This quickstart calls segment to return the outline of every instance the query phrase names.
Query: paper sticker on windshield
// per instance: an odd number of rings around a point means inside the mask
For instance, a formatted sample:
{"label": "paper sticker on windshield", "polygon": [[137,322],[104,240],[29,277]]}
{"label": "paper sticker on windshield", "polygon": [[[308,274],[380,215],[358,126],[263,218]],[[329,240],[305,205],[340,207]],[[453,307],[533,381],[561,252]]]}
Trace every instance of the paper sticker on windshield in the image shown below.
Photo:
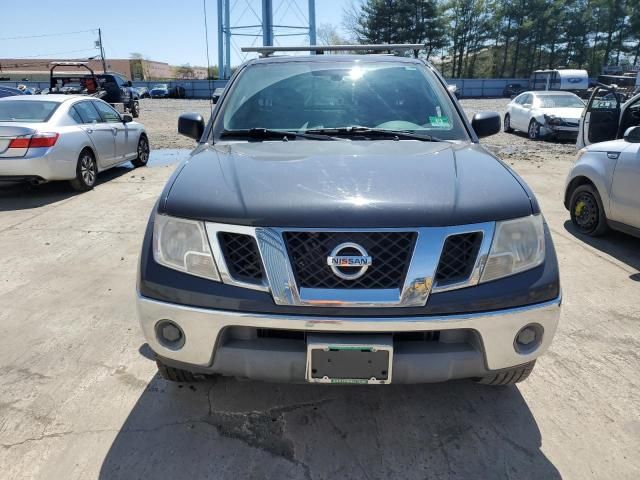
{"label": "paper sticker on windshield", "polygon": [[429,121],[432,127],[437,128],[450,128],[451,126],[448,117],[444,116],[429,116]]}

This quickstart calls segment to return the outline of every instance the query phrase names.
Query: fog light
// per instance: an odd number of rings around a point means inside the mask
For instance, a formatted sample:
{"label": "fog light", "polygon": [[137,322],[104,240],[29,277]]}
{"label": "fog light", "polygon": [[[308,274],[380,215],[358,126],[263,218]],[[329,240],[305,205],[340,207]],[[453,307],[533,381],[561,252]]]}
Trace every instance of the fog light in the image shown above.
{"label": "fog light", "polygon": [[528,324],[519,331],[514,340],[514,348],[518,353],[527,354],[532,352],[538,348],[542,341],[543,333],[543,327],[538,324]]}
{"label": "fog light", "polygon": [[159,342],[165,347],[176,350],[181,348],[185,342],[185,335],[181,328],[175,323],[169,320],[162,320],[156,324],[156,334]]}

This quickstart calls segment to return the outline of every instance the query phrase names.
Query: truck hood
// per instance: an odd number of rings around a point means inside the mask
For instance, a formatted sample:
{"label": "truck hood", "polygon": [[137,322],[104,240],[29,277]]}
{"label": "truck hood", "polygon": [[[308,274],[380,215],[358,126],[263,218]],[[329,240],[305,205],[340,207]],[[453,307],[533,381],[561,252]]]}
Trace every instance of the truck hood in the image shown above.
{"label": "truck hood", "polygon": [[165,190],[158,212],[174,216],[241,225],[287,227],[338,228],[442,226],[500,220],[530,215],[537,206],[513,172],[480,146],[472,143],[456,144],[406,140],[394,141],[316,141],[297,140],[287,142],[283,141],[222,143],[212,146],[199,147],[181,167]]}

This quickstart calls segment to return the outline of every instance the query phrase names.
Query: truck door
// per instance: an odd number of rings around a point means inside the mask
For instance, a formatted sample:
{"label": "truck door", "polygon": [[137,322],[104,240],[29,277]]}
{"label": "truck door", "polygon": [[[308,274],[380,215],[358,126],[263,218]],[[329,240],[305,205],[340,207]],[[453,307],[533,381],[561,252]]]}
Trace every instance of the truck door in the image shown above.
{"label": "truck door", "polygon": [[605,87],[596,87],[589,100],[581,118],[577,147],[580,148],[591,144],[615,139],[617,134],[620,117],[620,104],[618,96],[615,93],[614,89]]}

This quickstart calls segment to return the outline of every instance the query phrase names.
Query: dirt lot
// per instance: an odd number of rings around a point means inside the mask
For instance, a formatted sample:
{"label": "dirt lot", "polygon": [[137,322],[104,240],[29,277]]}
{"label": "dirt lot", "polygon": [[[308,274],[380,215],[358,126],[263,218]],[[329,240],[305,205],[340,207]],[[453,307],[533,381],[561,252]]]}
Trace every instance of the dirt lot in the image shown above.
{"label": "dirt lot", "polygon": [[[574,155],[572,144],[531,143],[522,136],[498,134],[485,142],[508,160],[536,192],[552,232],[559,257],[565,302],[560,327],[549,354],[541,358],[531,379],[517,387],[494,389],[462,381],[434,385],[330,388],[301,385],[292,386],[226,379],[213,383],[178,385],[159,380],[137,324],[134,305],[136,264],[145,221],[158,194],[174,167],[157,157],[150,168],[135,170],[123,167],[104,174],[95,191],[75,196],[63,185],[53,184],[36,187],[0,187],[0,362],[0,479],[257,478],[383,478],[640,479],[640,241],[617,233],[595,240],[576,235],[561,202],[564,179]],[[141,120],[147,125],[153,147],[189,147],[192,142],[178,137],[174,130],[180,111],[208,111],[206,101],[145,101]],[[505,100],[462,101],[467,111],[504,109]]]}

